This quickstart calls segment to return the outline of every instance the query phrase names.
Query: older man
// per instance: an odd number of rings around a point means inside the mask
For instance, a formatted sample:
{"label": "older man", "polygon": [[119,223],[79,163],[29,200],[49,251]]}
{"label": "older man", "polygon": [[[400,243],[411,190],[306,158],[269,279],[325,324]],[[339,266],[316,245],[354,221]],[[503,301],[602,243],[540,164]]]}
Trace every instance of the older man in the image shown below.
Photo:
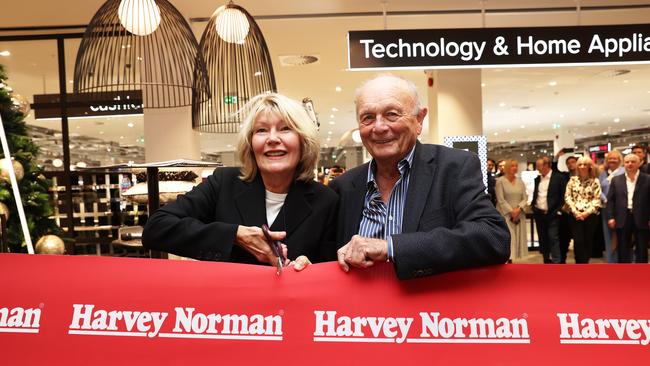
{"label": "older man", "polygon": [[372,161],[349,171],[335,180],[331,186],[340,196],[338,231],[339,244],[345,244],[338,250],[338,260],[342,270],[349,271],[350,267],[365,268],[377,261],[392,261],[399,279],[418,277],[477,266],[504,263],[509,259],[509,232],[503,219],[494,208],[485,192],[478,158],[472,153],[440,146],[422,144],[417,141],[427,109],[420,104],[416,88],[412,83],[392,75],[383,75],[368,81],[358,89],[355,98],[358,125],[363,144],[372,156]]}
{"label": "older man", "polygon": [[628,154],[624,159],[625,174],[614,177],[611,181],[608,193],[606,210],[608,219],[608,226],[612,229],[616,229],[618,241],[618,257],[619,263],[631,263],[633,258],[635,263],[648,263],[648,247],[650,220],[650,176],[638,171],[641,162],[638,156],[634,154]]}

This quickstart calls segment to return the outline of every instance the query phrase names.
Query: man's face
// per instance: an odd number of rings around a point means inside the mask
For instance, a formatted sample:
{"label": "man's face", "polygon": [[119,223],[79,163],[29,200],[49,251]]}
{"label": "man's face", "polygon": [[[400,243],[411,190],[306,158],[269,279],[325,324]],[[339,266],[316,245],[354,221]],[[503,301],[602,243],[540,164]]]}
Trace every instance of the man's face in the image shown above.
{"label": "man's face", "polygon": [[499,173],[503,174],[504,173],[505,165],[505,161],[500,161],[498,164],[498,169]]}
{"label": "man's face", "polygon": [[639,157],[640,161],[644,161],[645,157],[645,152],[643,148],[634,148],[632,151],[632,153]]}
{"label": "man's face", "polygon": [[361,138],[364,145],[369,152],[378,163],[392,163],[401,160],[414,145],[422,130],[422,122],[427,112],[427,108],[421,108],[419,115],[414,115],[416,104],[405,82],[397,78],[389,77],[381,77],[367,83],[360,92],[357,101],[357,118]]}
{"label": "man's face", "polygon": [[571,157],[567,159],[566,162],[567,167],[570,172],[575,172],[577,167],[577,160],[575,157]]}
{"label": "man's face", "polygon": [[628,154],[624,159],[624,165],[626,173],[630,175],[635,175],[639,168],[640,164],[640,160],[637,155],[633,154]]}
{"label": "man's face", "polygon": [[541,175],[544,176],[548,173],[549,169],[542,159],[540,159],[536,161],[536,168]]}
{"label": "man's face", "polygon": [[495,165],[493,161],[489,160],[487,162],[487,168],[488,172],[494,172]]}
{"label": "man's face", "polygon": [[606,160],[608,169],[610,170],[614,170],[618,168],[620,165],[620,158],[619,160],[618,156],[612,155],[608,155]]}

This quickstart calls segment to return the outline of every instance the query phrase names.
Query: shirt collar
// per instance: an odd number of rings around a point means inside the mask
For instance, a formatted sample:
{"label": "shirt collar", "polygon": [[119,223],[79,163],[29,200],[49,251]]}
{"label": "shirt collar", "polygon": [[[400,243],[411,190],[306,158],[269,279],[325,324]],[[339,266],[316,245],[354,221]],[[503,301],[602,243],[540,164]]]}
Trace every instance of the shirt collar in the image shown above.
{"label": "shirt collar", "polygon": [[[397,167],[399,172],[401,176],[403,176],[408,173],[408,172],[412,166],[416,144],[413,147],[405,157],[398,162]],[[368,173],[367,180],[368,186],[373,185],[371,186],[376,186],[375,179],[376,165],[374,157],[370,163],[368,169]]]}
{"label": "shirt collar", "polygon": [[639,170],[637,170],[637,171],[633,177],[629,177],[631,176],[626,172],[625,173],[627,179],[631,181],[636,181],[637,178],[639,174]]}

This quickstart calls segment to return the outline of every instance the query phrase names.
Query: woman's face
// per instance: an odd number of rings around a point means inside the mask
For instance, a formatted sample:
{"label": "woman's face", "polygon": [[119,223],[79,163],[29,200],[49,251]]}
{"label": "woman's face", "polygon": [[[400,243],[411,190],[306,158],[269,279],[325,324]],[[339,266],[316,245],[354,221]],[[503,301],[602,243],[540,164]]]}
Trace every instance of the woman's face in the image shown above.
{"label": "woman's face", "polygon": [[253,131],[251,143],[257,166],[261,174],[266,175],[270,174],[279,175],[287,174],[292,179],[300,159],[301,151],[300,136],[293,130],[278,116],[271,114],[260,114],[257,118],[253,125],[252,131]]}
{"label": "woman's face", "polygon": [[577,165],[577,167],[578,173],[580,177],[588,177],[589,175],[589,171],[591,167],[589,163],[585,162],[579,162]]}
{"label": "woman's face", "polygon": [[508,173],[513,176],[517,174],[518,170],[518,165],[516,164],[512,164],[507,167],[508,171],[507,173]]}

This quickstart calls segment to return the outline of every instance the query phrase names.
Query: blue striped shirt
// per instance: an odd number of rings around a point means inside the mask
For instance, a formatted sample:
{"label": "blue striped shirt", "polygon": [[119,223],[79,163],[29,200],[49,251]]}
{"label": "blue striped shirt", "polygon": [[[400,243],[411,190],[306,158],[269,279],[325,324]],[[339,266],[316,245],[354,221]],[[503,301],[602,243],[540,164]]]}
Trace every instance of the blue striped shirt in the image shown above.
{"label": "blue striped shirt", "polygon": [[400,175],[391,191],[389,200],[387,204],[382,201],[380,192],[375,179],[376,164],[374,160],[369,164],[367,182],[367,188],[359,231],[360,236],[387,240],[388,244],[388,258],[393,261],[394,255],[392,239],[392,235],[401,233],[402,227],[403,214],[408,188],[410,174],[414,153],[415,145],[404,159],[400,160],[397,167]]}

